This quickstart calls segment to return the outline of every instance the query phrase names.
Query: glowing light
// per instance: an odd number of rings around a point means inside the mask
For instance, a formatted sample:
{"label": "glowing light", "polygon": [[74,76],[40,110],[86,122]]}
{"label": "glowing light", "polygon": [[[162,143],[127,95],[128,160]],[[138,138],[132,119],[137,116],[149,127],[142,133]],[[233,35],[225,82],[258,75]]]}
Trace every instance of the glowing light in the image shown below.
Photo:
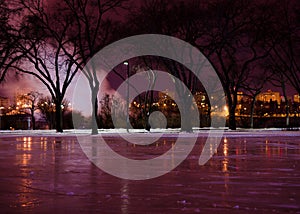
{"label": "glowing light", "polygon": [[224,111],[228,112],[226,111],[228,111],[228,107],[226,106],[224,106]]}
{"label": "glowing light", "polygon": [[24,141],[23,148],[25,151],[30,151],[31,150],[32,142],[32,138],[30,137],[23,137],[23,143]]}
{"label": "glowing light", "polygon": [[227,106],[226,105],[223,107],[224,113],[224,115],[227,116],[229,115],[229,111]]}
{"label": "glowing light", "polygon": [[227,141],[228,143],[227,138],[224,139],[224,143],[223,152],[224,156],[227,156],[228,154],[228,146]]}

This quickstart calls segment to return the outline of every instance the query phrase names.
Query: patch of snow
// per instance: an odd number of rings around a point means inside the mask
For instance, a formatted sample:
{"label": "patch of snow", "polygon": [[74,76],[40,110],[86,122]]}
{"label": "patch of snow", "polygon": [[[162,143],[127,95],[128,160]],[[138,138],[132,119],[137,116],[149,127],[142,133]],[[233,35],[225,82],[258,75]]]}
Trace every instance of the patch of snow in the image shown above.
{"label": "patch of snow", "polygon": [[[224,132],[222,136],[229,137],[252,137],[275,136],[287,136],[300,137],[300,131],[288,131],[277,128],[259,129],[245,129],[229,130],[225,127],[221,128],[193,128],[193,133],[181,132],[179,128],[171,129],[151,129],[149,132],[144,129],[130,129],[128,134],[126,129],[98,129],[99,133],[104,136],[109,136],[130,135],[136,135],[141,137],[150,136],[157,136],[161,135],[164,137],[177,137],[180,132],[180,137],[195,137],[195,135],[200,136],[208,136],[209,133],[214,131],[217,133]],[[87,135],[91,135],[91,129],[71,129],[66,131],[65,129],[63,133],[59,133],[54,130],[0,130],[0,137],[21,136],[68,136]]]}

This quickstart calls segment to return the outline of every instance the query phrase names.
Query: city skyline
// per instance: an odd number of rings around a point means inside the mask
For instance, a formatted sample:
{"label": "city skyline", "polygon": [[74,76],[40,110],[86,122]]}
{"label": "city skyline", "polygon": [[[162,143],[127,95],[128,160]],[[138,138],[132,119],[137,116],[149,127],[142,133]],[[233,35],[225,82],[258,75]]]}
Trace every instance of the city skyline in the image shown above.
{"label": "city skyline", "polygon": [[[50,117],[46,115],[55,112],[55,104],[51,99],[47,101],[42,101],[47,97],[40,93],[38,93],[35,101],[28,100],[26,96],[30,94],[24,91],[19,91],[20,93],[15,95],[13,99],[0,96],[0,115],[2,118],[2,124],[0,128],[9,127],[6,125],[8,117],[19,118],[18,120],[24,120],[24,122],[17,125],[9,125],[13,129],[18,128],[32,129],[32,121],[37,119],[38,127],[44,129],[48,129],[52,127],[54,122],[53,119],[49,118],[45,122],[45,118]],[[268,90],[257,95],[253,116],[255,118],[272,117],[287,118],[286,109],[286,105],[289,105],[289,117],[294,117],[298,118],[300,115],[300,95],[294,95],[292,99],[288,98],[288,103],[286,103],[284,98],[279,92]],[[176,127],[180,126],[180,122],[178,108],[176,102],[170,97],[174,97],[173,93],[166,90],[155,95],[154,99],[150,105],[154,107],[154,111],[160,110],[168,120],[168,127]],[[101,119],[101,123],[100,128],[113,128],[114,126],[111,120],[106,115],[103,119],[103,114],[107,114],[107,111],[112,111],[111,106],[117,102],[120,110],[121,106],[126,106],[126,100],[119,97],[113,97],[113,94],[105,94],[99,101],[99,110],[98,114]],[[236,117],[251,117],[251,98],[239,91],[236,112]],[[139,119],[142,109],[146,109],[146,103],[140,102],[136,97],[129,105],[129,113],[134,127],[137,128],[139,123]],[[207,114],[209,103],[214,97],[208,98],[206,93],[200,92],[196,92],[194,95],[195,103],[202,117]],[[87,113],[83,112],[78,109],[74,109],[71,101],[65,100],[62,109],[66,112],[70,113],[74,111],[83,118],[84,117],[89,119],[91,112]],[[211,116],[224,116],[228,117],[228,105],[223,106],[211,106],[209,111],[211,111]],[[119,118],[124,116],[124,113],[116,109],[111,114],[117,114]],[[203,118],[201,120],[201,126],[207,126],[210,122]],[[52,109],[45,110],[44,107],[48,106]],[[32,119],[28,119],[29,115]],[[48,123],[47,127],[44,125]],[[34,93],[38,92],[30,92]]]}

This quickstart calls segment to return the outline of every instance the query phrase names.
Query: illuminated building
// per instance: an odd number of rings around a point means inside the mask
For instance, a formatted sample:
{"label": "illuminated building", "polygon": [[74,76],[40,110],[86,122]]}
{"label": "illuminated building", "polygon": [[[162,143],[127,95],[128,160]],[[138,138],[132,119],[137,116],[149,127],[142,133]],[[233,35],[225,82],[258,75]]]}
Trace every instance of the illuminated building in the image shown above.
{"label": "illuminated building", "polygon": [[300,95],[299,94],[295,94],[294,97],[293,101],[294,99],[294,102],[300,103]]}
{"label": "illuminated building", "polygon": [[257,97],[257,101],[267,102],[274,101],[272,102],[276,101],[279,105],[281,102],[281,97],[279,92],[274,92],[270,90],[266,91],[268,92],[263,92],[258,95]]}
{"label": "illuminated building", "polygon": [[10,102],[9,98],[0,96],[0,107],[8,108],[10,106]]}

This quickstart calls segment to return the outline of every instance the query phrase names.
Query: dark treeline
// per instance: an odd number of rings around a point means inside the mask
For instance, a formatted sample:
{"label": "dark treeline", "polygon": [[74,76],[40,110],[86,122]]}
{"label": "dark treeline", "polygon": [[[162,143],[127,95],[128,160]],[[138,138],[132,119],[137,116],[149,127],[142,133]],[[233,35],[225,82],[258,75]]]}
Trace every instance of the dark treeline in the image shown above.
{"label": "dark treeline", "polygon": [[[54,2],[43,0],[0,0],[0,82],[4,84],[6,73],[11,72],[32,75],[41,81],[49,91],[51,98],[56,105],[56,130],[62,133],[62,111],[61,107],[68,87],[78,72],[83,72],[89,83],[92,96],[91,101],[94,116],[99,113],[98,104],[99,82],[95,70],[82,70],[88,61],[101,49],[112,42],[129,36],[141,34],[162,34],[177,37],[189,43],[200,50],[211,62],[219,77],[224,90],[229,111],[229,129],[236,129],[236,120],[235,116],[238,100],[238,92],[242,91],[252,99],[254,108],[257,95],[261,92],[265,84],[270,82],[282,88],[283,93],[287,85],[291,85],[300,95],[300,44],[300,14],[300,6],[299,1],[268,1],[235,0],[207,1],[172,1],[156,0],[142,1],[136,5],[135,1],[123,0],[62,0]],[[167,71],[184,82],[192,92],[194,82],[182,71],[183,67],[167,60],[160,59]],[[102,124],[101,119],[96,117],[92,117],[92,125],[93,133],[97,134],[97,125]],[[149,68],[158,63],[152,63],[146,60],[144,64]],[[123,74],[119,78],[127,78]],[[152,97],[150,92],[147,96]]]}

